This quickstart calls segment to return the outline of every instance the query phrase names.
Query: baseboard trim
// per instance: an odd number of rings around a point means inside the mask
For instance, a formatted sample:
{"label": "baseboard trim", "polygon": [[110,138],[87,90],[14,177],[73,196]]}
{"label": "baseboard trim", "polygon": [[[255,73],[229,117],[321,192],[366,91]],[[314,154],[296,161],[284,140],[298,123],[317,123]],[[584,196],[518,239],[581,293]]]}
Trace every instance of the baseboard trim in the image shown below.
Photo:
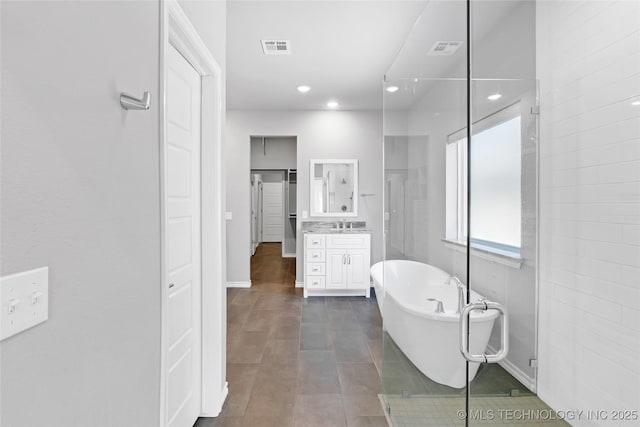
{"label": "baseboard trim", "polygon": [[295,287],[298,288],[304,288],[304,281],[296,281],[295,283]]}
{"label": "baseboard trim", "polygon": [[208,412],[201,412],[200,417],[207,418],[209,418],[218,417],[222,411],[223,406],[228,396],[229,392],[228,386],[228,382],[225,382],[223,389],[221,392],[221,399],[217,406],[216,405],[215,411],[210,413]]}
{"label": "baseboard trim", "polygon": [[219,410],[218,414],[216,416],[220,414],[222,411],[223,406],[226,401],[227,398],[229,393],[228,382],[226,381],[223,389],[222,392]]}
{"label": "baseboard trim", "polygon": [[296,258],[296,253],[286,253],[282,254],[282,257],[285,258]]}
{"label": "baseboard trim", "polygon": [[250,288],[251,286],[251,282],[233,281],[231,282],[227,282],[226,285],[227,288]]}
{"label": "baseboard trim", "polygon": [[[532,392],[535,393],[537,392],[536,388],[536,384],[535,380],[529,377],[520,369],[517,366],[507,359],[505,359],[497,363],[519,381]],[[498,352],[492,346],[488,345],[487,349],[490,353],[494,354]]]}

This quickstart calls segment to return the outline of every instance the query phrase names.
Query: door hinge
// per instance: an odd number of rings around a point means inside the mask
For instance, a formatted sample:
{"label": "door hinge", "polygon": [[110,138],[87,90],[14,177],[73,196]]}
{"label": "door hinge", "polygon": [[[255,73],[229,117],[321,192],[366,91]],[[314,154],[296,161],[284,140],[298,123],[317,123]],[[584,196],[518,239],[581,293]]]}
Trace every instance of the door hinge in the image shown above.
{"label": "door hinge", "polygon": [[534,115],[539,115],[540,113],[540,106],[534,106],[532,107],[531,108],[531,114]]}
{"label": "door hinge", "polygon": [[386,409],[388,414],[391,415],[391,408],[389,403],[387,401],[386,405]]}
{"label": "door hinge", "polygon": [[530,359],[529,362],[529,366],[532,368],[537,369],[538,367],[538,360],[536,359]]}

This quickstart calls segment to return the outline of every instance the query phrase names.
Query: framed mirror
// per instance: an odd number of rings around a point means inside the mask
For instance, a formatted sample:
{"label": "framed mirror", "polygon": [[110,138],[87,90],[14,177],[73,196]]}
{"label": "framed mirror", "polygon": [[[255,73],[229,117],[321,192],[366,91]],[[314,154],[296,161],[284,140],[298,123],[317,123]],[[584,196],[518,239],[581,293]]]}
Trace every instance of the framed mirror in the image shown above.
{"label": "framed mirror", "polygon": [[321,217],[353,217],[358,215],[358,161],[354,159],[311,159],[310,164],[310,216]]}

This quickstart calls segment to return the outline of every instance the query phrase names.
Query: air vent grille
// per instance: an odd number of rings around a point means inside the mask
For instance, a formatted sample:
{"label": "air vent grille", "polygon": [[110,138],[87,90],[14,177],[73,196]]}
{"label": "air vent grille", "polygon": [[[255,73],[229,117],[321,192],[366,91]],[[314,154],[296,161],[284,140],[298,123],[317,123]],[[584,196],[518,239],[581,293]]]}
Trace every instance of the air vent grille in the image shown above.
{"label": "air vent grille", "polygon": [[462,44],[462,41],[437,41],[428,53],[429,56],[448,56],[453,55]]}
{"label": "air vent grille", "polygon": [[289,40],[261,40],[262,48],[265,55],[289,55],[291,52],[291,45]]}

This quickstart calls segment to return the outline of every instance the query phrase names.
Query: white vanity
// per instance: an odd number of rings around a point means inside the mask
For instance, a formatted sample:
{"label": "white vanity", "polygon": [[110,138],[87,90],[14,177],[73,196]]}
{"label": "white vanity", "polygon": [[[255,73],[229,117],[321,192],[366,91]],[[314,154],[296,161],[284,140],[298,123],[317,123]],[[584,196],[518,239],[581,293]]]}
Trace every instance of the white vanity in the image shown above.
{"label": "white vanity", "polygon": [[370,245],[371,237],[370,233],[361,231],[343,231],[345,232],[324,234],[317,232],[310,232],[304,233],[304,297],[313,296],[344,296],[363,295],[368,298],[370,294]]}

